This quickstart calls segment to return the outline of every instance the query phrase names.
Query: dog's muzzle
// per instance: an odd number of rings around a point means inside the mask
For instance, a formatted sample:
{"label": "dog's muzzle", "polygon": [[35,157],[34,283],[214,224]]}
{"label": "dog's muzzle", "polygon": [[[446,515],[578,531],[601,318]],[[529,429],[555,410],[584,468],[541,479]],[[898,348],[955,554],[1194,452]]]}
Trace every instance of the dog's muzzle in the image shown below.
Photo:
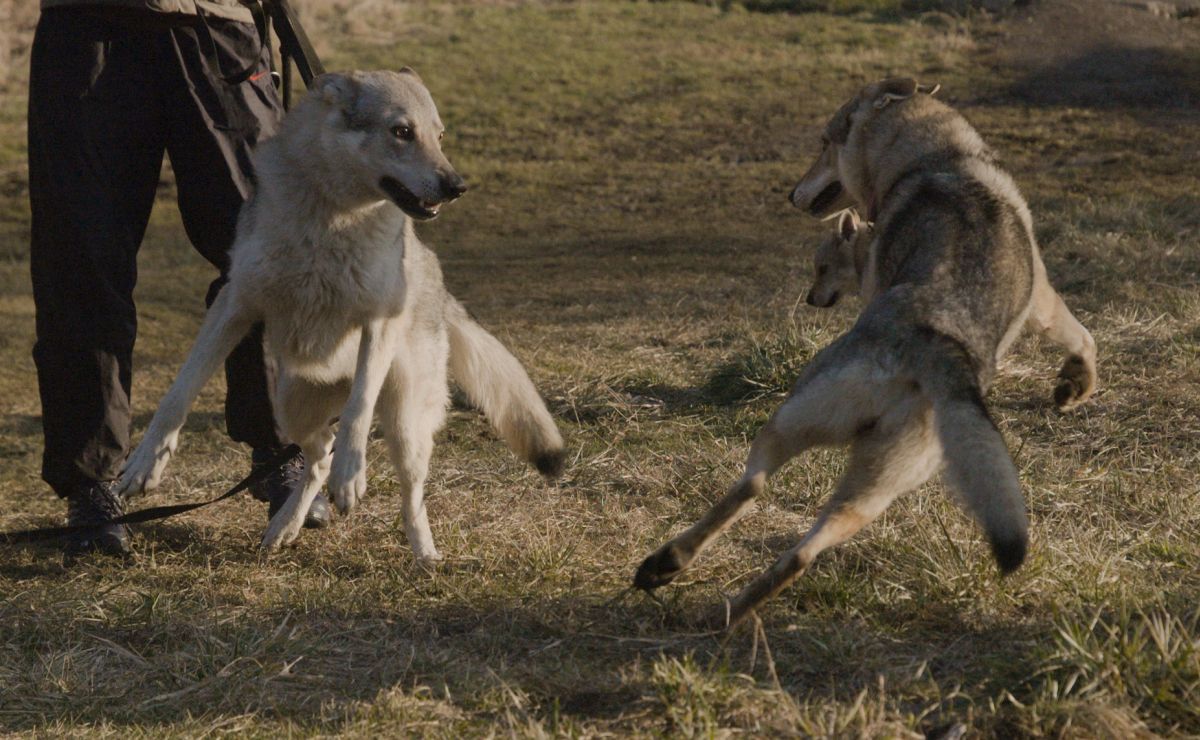
{"label": "dog's muzzle", "polygon": [[[818,217],[826,215],[832,206],[836,203],[843,193],[843,187],[839,181],[835,180],[829,184],[818,193],[809,204],[807,209],[811,215]],[[798,207],[803,207],[794,200],[792,203]]]}
{"label": "dog's muzzle", "polygon": [[435,218],[438,214],[440,207],[444,201],[426,201],[419,198],[395,178],[384,176],[379,180],[379,187],[406,215],[418,220],[429,220]]}
{"label": "dog's muzzle", "polygon": [[834,291],[824,303],[819,302],[814,291],[810,290],[807,294],[805,302],[812,306],[822,308],[828,308],[834,306],[840,297],[840,291]]}

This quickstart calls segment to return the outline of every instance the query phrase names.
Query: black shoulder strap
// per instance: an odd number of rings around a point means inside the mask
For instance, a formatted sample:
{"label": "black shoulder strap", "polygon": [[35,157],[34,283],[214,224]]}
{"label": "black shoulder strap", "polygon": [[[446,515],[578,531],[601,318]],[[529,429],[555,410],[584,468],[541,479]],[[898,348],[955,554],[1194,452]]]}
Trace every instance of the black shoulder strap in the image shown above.
{"label": "black shoulder strap", "polygon": [[310,42],[295,12],[286,0],[263,0],[263,5],[279,38],[281,54],[281,73],[283,77],[283,92],[285,108],[290,107],[291,92],[289,60],[293,60],[306,86],[311,85],[312,79],[326,72]]}

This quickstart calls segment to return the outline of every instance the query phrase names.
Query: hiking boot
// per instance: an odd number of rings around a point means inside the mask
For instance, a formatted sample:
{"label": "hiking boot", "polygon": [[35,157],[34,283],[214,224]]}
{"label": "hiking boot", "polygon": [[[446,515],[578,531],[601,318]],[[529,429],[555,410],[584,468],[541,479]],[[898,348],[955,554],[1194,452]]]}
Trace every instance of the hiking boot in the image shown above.
{"label": "hiking boot", "polygon": [[[285,504],[292,491],[301,484],[303,476],[304,458],[302,452],[297,454],[272,471],[265,479],[250,488],[251,494],[259,500],[268,502],[268,518],[271,519]],[[304,528],[316,529],[327,527],[331,521],[331,512],[328,500],[323,494],[318,493],[311,505],[304,521]],[[279,451],[271,449],[255,449],[252,453],[252,472],[257,472],[269,464]]]}
{"label": "hiking boot", "polygon": [[68,511],[68,526],[97,525],[92,529],[68,536],[64,549],[68,556],[76,556],[94,552],[107,555],[125,556],[131,553],[129,529],[126,525],[108,523],[125,514],[121,498],[115,492],[115,482],[103,482],[97,481],[83,485],[71,492],[67,499]]}

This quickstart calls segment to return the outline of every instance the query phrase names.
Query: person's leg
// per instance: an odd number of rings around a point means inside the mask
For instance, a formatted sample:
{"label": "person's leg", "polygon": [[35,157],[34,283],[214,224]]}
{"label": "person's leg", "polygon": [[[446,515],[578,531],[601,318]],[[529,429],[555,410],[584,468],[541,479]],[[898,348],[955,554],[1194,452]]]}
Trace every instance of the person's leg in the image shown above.
{"label": "person's leg", "polygon": [[[210,287],[207,299],[210,304],[226,280],[238,213],[253,191],[252,151],[257,143],[275,134],[283,110],[269,75],[269,52],[263,47],[254,25],[210,19],[203,25],[181,27],[171,30],[173,59],[169,68],[178,78],[172,88],[172,115],[168,126],[167,148],[176,176],[180,210],[186,232],[196,249],[222,273]],[[283,445],[271,405],[273,374],[264,357],[261,325],[231,353],[226,363],[226,425],[231,439],[251,445],[254,463],[262,464]],[[300,464],[293,460],[255,492],[260,498],[285,500]],[[308,514],[307,526],[322,526],[329,522],[328,503],[321,496]],[[253,65],[249,79],[231,85],[226,78]]]}
{"label": "person's leg", "polygon": [[[131,362],[137,322],[132,292],[136,278],[136,256],[152,206],[162,158],[163,141],[153,76],[154,33],[85,9],[46,10],[39,20],[31,56],[28,132],[32,224],[31,273],[36,311],[36,343],[34,349],[42,407],[45,442],[42,476],[57,494],[70,500],[71,520],[76,523],[110,520],[121,508],[103,484],[117,478],[129,444]],[[76,547],[125,550],[124,530],[113,530],[111,538],[75,541]]]}

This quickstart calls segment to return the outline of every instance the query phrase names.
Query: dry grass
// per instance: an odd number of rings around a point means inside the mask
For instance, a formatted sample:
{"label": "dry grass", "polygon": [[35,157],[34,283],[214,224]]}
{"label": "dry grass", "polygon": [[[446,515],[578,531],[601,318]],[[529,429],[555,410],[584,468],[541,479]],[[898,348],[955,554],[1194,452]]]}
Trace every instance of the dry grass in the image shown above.
{"label": "dry grass", "polygon": [[[253,550],[266,513],[249,499],[139,530],[137,560],[63,566],[52,549],[7,549],[0,576],[0,731],[33,735],[189,736],[206,735],[749,735],[923,736],[962,723],[979,734],[1083,737],[1200,734],[1200,454],[1200,214],[1192,109],[1029,106],[1010,92],[1022,74],[996,54],[1010,26],[817,15],[766,15],[673,3],[328,3],[305,7],[331,68],[416,66],[435,94],[450,129],[447,148],[474,190],[422,233],[440,252],[452,290],[526,362],[568,436],[573,454],[563,482],[550,487],[515,461],[473,411],[455,410],[437,449],[429,488],[432,528],[449,564],[431,576],[415,567],[398,525],[399,508],[381,447],[371,450],[373,494],[354,517],[267,561]],[[1015,350],[990,402],[1021,469],[1034,528],[1030,562],[1013,577],[999,580],[978,532],[936,484],[911,495],[763,610],[761,633],[746,629],[724,644],[688,632],[688,615],[733,590],[805,528],[844,464],[838,452],[808,454],[781,473],[762,500],[660,604],[626,590],[635,565],[654,545],[692,519],[733,479],[751,438],[802,361],[851,323],[853,306],[825,312],[797,305],[819,228],[784,202],[814,148],[819,124],[861,81],[900,71],[936,80],[1002,153],[1031,201],[1052,278],[1100,343],[1103,391],[1079,413],[1058,415],[1048,403],[1058,352],[1026,339]],[[17,80],[0,99],[0,328],[4,528],[53,521],[63,508],[38,481],[40,442],[25,241],[22,86]],[[167,181],[142,256],[135,406],[141,431],[198,326],[209,268],[186,246]],[[164,490],[144,503],[195,499],[225,488],[245,472],[247,453],[223,437],[217,381],[201,397]]]}

